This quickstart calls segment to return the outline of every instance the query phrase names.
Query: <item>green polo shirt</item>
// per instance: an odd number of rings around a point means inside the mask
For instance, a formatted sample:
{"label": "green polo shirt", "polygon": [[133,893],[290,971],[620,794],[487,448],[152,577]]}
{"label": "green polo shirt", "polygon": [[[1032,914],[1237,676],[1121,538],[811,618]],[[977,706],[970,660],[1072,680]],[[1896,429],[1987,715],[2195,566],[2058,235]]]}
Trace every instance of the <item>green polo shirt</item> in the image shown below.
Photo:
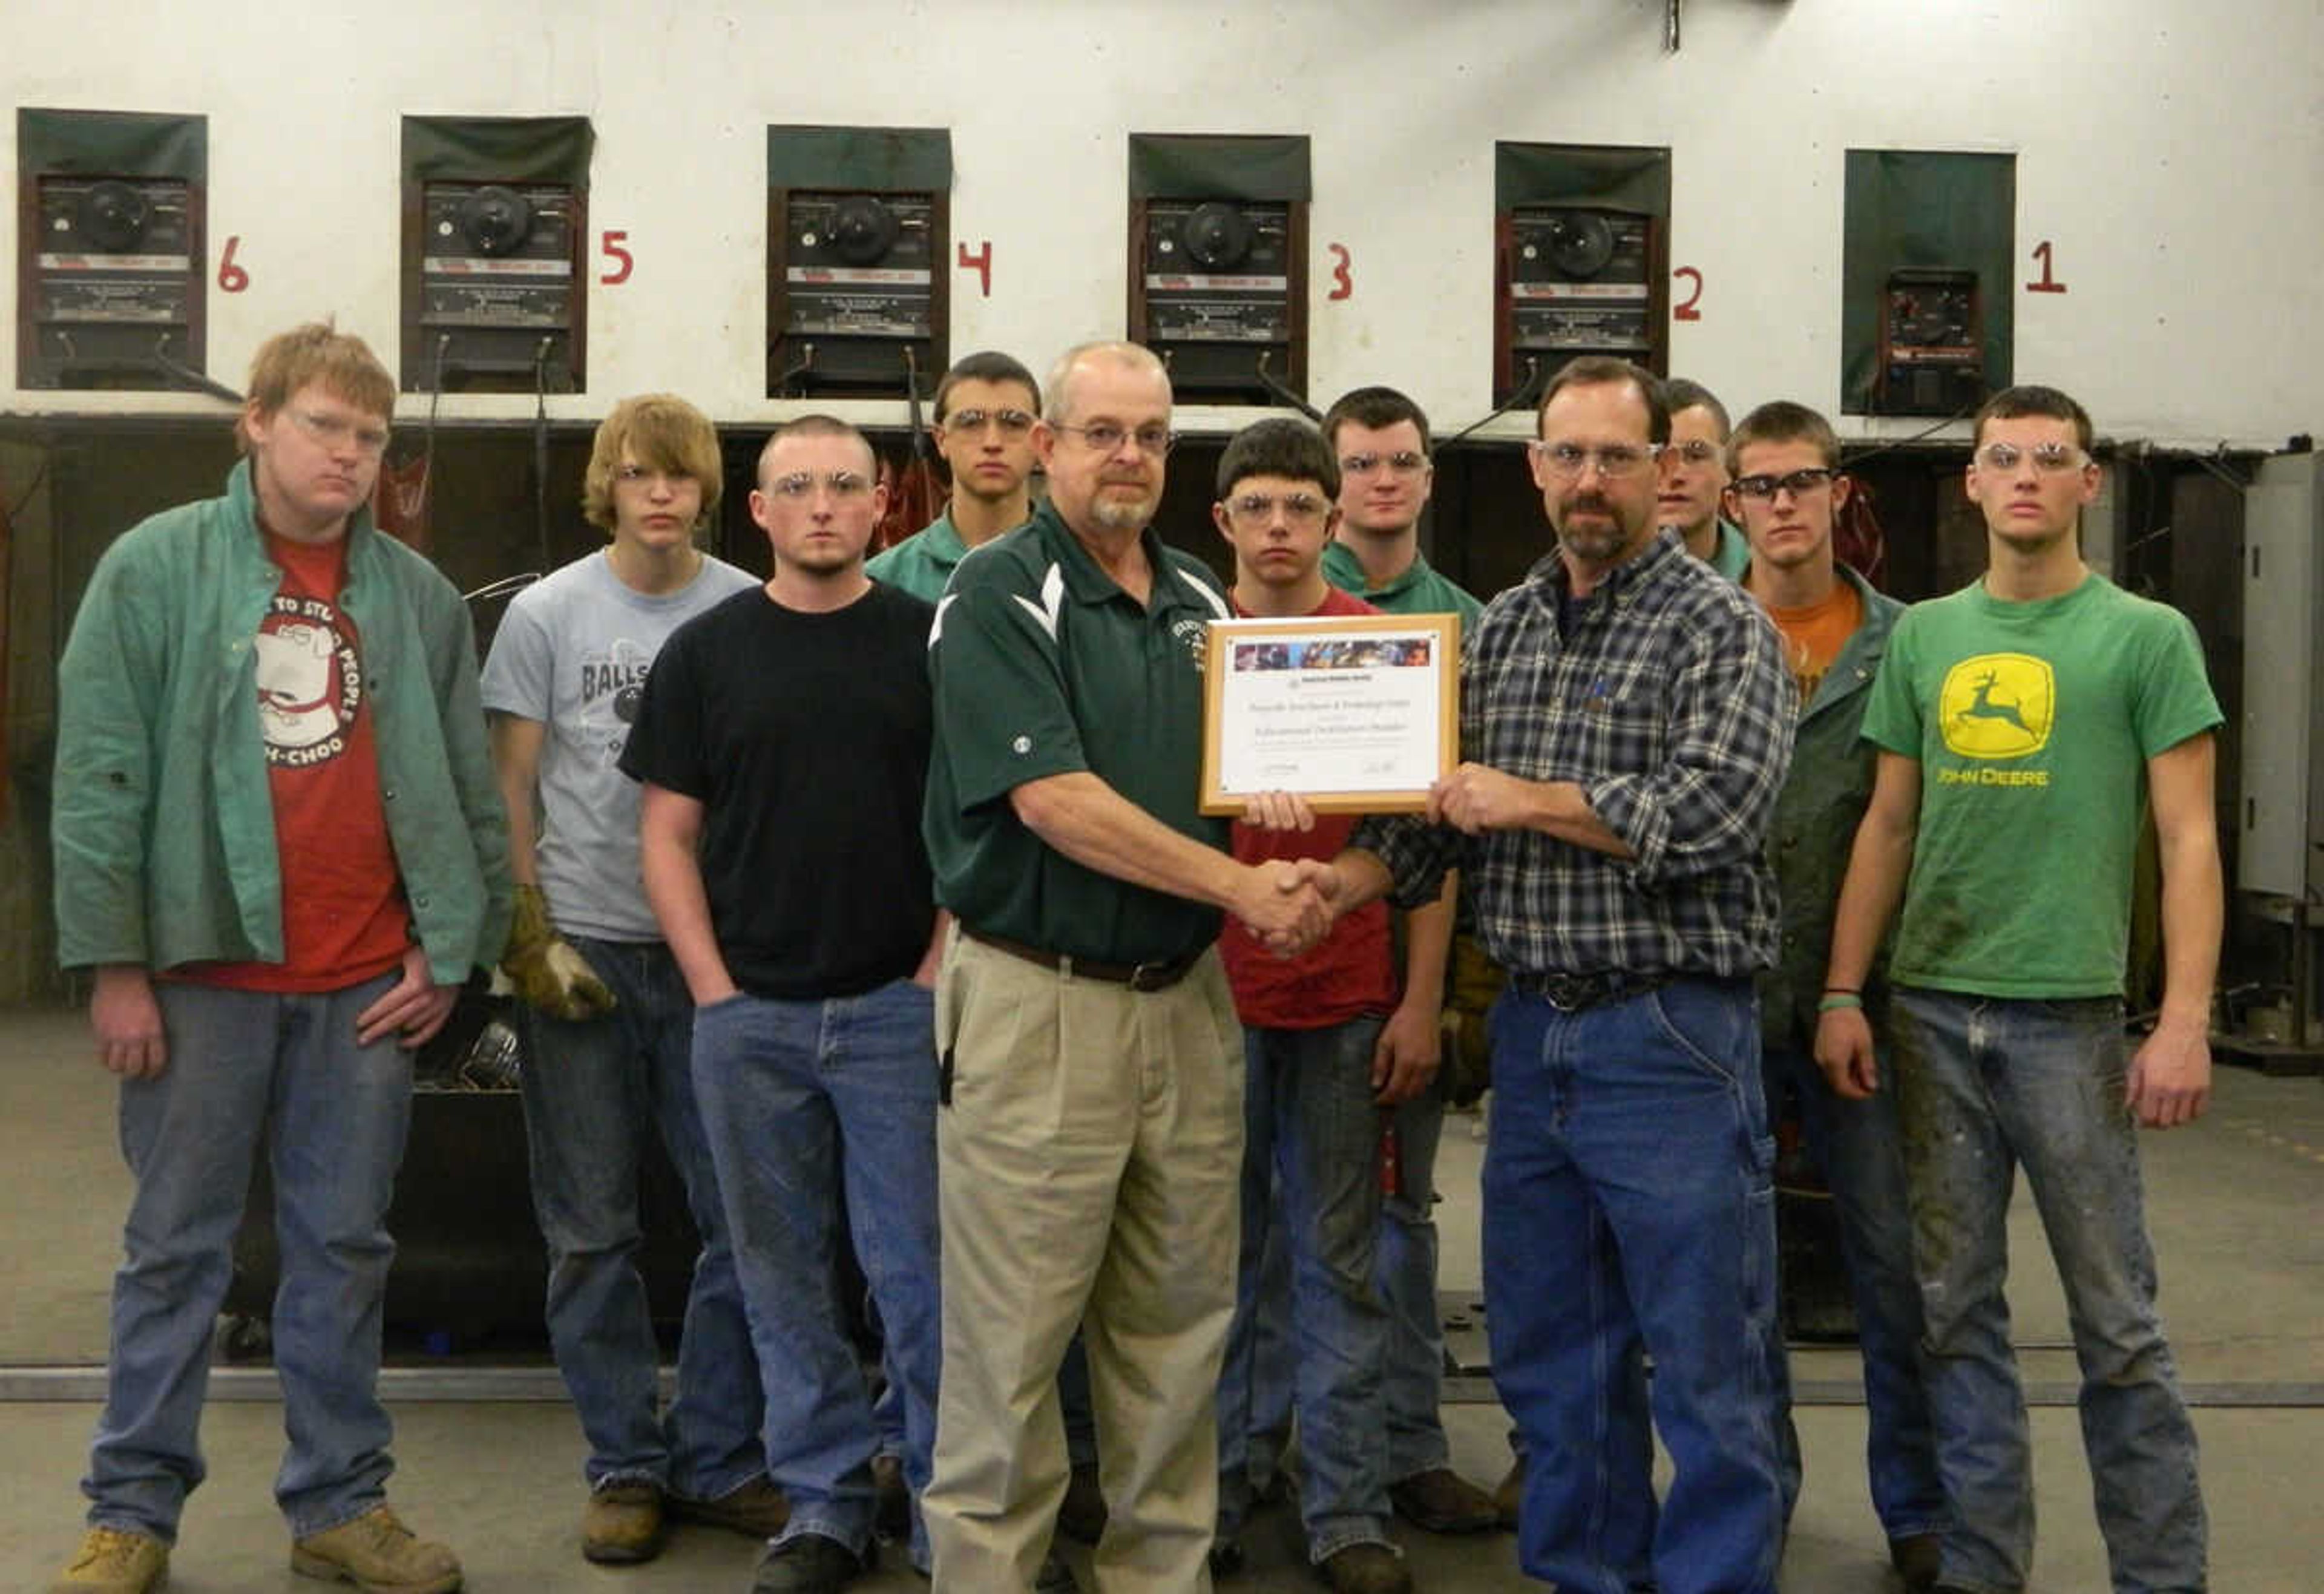
{"label": "green polo shirt", "polygon": [[1416,548],[1411,565],[1388,585],[1376,589],[1368,585],[1366,574],[1353,548],[1335,539],[1324,548],[1322,564],[1326,579],[1338,588],[1352,594],[1385,612],[1401,614],[1457,613],[1464,634],[1472,629],[1483,605],[1467,591],[1433,569]]}
{"label": "green polo shirt", "polygon": [[1129,963],[1176,959],[1215,940],[1222,919],[1217,908],[1124,882],[1066,859],[1022,825],[1008,799],[1014,787],[1048,776],[1086,770],[1170,827],[1211,846],[1226,846],[1228,822],[1198,813],[1205,628],[1231,613],[1212,573],[1193,557],[1164,547],[1149,528],[1141,541],[1155,576],[1148,605],[1139,606],[1102,569],[1047,504],[1025,526],[985,546],[955,569],[931,635],[936,731],[923,825],[940,900],[967,928],[1093,960]]}
{"label": "green polo shirt", "polygon": [[948,509],[921,531],[889,548],[866,562],[865,574],[932,604],[941,596],[953,571],[968,550],[954,527]]}

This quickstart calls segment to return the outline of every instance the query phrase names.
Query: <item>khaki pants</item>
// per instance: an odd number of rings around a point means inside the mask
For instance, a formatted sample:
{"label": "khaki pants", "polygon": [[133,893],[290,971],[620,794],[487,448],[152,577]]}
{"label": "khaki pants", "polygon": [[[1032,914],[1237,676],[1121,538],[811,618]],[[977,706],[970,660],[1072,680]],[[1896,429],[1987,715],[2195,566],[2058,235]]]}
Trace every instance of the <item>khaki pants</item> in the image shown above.
{"label": "khaki pants", "polygon": [[937,1115],[944,1345],[933,1478],[922,1501],[938,1589],[945,1594],[1018,1594],[1032,1587],[1069,1474],[1055,1384],[1059,1365],[1077,1322],[1084,1328],[1109,1524],[1094,1559],[1101,1594],[1185,1594],[1211,1589],[1206,1557],[1216,1523],[1216,1388],[1234,1295],[1244,1075],[1240,1033],[1215,951],[1172,989],[1146,994],[1047,970],[954,934],[937,993],[936,1046],[949,1062],[949,1101]]}

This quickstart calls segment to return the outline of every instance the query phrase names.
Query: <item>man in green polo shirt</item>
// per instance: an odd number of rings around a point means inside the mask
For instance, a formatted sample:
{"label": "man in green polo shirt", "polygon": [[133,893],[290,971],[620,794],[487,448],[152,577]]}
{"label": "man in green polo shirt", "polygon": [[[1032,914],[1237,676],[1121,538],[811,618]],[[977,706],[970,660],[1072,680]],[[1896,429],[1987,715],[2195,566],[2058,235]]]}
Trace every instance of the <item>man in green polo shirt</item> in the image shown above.
{"label": "man in green polo shirt", "polygon": [[1740,580],[1750,561],[1750,549],[1743,532],[1721,516],[1722,496],[1729,480],[1724,455],[1730,428],[1729,413],[1714,393],[1699,382],[1674,377],[1665,383],[1673,423],[1657,502],[1658,524],[1677,528],[1689,552],[1730,580]]}
{"label": "man in green polo shirt", "polygon": [[987,350],[964,356],[946,372],[936,390],[931,433],[952,479],[947,508],[928,527],[869,559],[865,574],[933,603],[942,594],[954,567],[967,552],[1021,525],[1030,517],[1029,480],[1033,461],[1032,430],[1040,409],[1039,390],[1029,370],[1010,355]]}
{"label": "man in green polo shirt", "polygon": [[1288,862],[1246,866],[1226,853],[1227,823],[1198,812],[1204,629],[1230,611],[1208,567],[1165,547],[1148,526],[1162,494],[1172,402],[1167,374],[1149,350],[1111,342],[1069,350],[1054,373],[1034,443],[1051,495],[1028,525],[957,567],[930,635],[936,726],[924,824],[941,902],[958,921],[939,978],[937,1024],[944,1347],[934,1479],[923,1500],[939,1589],[1021,1589],[1032,1584],[1068,1477],[1055,1378],[1076,1321],[1084,1328],[1111,1515],[1095,1556],[1107,1594],[1180,1594],[1204,1586],[1217,1503],[1215,1392],[1233,1300],[1243,1115],[1241,1036],[1214,943],[1227,910],[1286,953],[1321,936],[1329,911]]}
{"label": "man in green polo shirt", "polygon": [[[1438,1299],[1439,1243],[1433,1218],[1434,1173],[1447,1101],[1449,1066],[1395,1110],[1397,1184],[1383,1203],[1375,1281],[1391,1318],[1381,1381],[1392,1504],[1406,1521],[1431,1533],[1481,1532],[1497,1527],[1502,1516],[1492,1494],[1454,1473],[1441,1414],[1443,1349]],[[1427,419],[1414,400],[1393,388],[1369,385],[1345,393],[1324,413],[1321,429],[1341,468],[1340,523],[1322,561],[1327,580],[1381,610],[1400,614],[1454,613],[1466,635],[1482,610],[1478,599],[1432,567],[1418,547],[1418,524],[1434,481]],[[1482,1059],[1484,1014],[1502,981],[1468,935],[1456,942],[1448,1024],[1454,1052]],[[1435,1035],[1390,1038],[1386,1045],[1435,1046]],[[1448,877],[1444,895],[1457,898],[1457,878]]]}

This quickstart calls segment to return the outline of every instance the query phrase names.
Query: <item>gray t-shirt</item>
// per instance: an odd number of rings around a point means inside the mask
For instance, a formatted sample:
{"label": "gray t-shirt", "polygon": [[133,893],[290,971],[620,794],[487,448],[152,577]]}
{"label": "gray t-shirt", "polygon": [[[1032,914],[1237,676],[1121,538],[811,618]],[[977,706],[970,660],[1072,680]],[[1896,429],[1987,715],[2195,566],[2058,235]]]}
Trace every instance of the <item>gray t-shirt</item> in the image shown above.
{"label": "gray t-shirt", "polygon": [[483,672],[484,707],[546,724],[539,776],[542,821],[536,851],[536,870],[553,919],[562,933],[619,942],[657,942],[661,935],[642,892],[638,831],[641,788],[617,768],[648,671],[665,640],[680,624],[758,581],[743,570],[708,556],[696,579],[677,593],[649,596],[626,586],[602,552],[568,564],[517,594],[498,628]]}

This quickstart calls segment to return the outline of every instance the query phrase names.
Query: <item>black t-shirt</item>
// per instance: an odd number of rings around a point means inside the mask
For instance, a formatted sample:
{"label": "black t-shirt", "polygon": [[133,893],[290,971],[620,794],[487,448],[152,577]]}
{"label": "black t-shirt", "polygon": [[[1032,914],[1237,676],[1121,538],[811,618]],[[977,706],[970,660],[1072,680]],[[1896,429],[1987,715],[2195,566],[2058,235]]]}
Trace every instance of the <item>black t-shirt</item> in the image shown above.
{"label": "black t-shirt", "polygon": [[933,727],[927,650],[933,607],[900,591],[876,583],[862,598],[834,613],[805,613],[782,607],[759,588],[736,594],[677,629],[654,659],[620,765],[624,773],[704,803],[700,861],[715,933],[732,977],[745,992],[777,999],[855,995],[914,972],[934,926],[932,878],[919,827]]}

